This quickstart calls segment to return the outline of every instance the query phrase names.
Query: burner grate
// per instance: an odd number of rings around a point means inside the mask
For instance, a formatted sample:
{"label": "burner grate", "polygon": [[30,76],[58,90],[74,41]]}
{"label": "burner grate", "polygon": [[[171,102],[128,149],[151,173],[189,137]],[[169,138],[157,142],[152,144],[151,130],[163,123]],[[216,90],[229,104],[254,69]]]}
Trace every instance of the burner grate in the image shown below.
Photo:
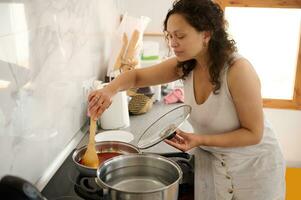
{"label": "burner grate", "polygon": [[77,195],[87,200],[100,200],[105,199],[105,198],[103,194],[103,190],[96,184],[95,177],[86,177],[78,176],[77,179],[76,184],[74,184],[74,189]]}

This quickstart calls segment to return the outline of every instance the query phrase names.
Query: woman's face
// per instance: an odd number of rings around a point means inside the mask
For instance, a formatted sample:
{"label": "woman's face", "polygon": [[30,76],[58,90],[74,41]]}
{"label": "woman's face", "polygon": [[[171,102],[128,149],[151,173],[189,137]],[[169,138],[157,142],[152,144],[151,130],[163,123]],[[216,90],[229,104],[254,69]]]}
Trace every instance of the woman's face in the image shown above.
{"label": "woman's face", "polygon": [[173,50],[178,60],[182,62],[187,60],[194,59],[198,58],[198,57],[203,55],[207,49],[204,45],[204,42],[208,44],[210,37],[204,32],[199,32],[187,22],[183,16],[179,14],[173,14],[168,18],[166,30],[169,41],[169,44]]}

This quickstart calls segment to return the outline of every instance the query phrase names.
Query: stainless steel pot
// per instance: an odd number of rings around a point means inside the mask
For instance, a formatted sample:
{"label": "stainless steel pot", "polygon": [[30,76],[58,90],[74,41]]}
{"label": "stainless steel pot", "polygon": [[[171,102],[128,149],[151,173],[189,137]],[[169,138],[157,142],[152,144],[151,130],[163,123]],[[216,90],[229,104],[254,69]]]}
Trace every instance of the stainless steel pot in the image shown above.
{"label": "stainless steel pot", "polygon": [[[96,142],[95,144],[96,152],[99,153],[103,153],[114,152],[122,154],[139,153],[140,153],[139,149],[131,144],[117,141],[104,141],[102,142]],[[80,161],[85,152],[87,148],[87,145],[75,150],[73,153],[72,158],[75,165],[82,175],[89,176],[96,176],[96,171],[97,169],[85,166],[85,165],[80,164]]]}
{"label": "stainless steel pot", "polygon": [[108,160],[102,163],[97,170],[97,182],[106,192],[109,198],[113,200],[178,200],[178,194],[179,184],[182,178],[182,171],[178,164],[171,160],[161,156],[153,154],[130,154],[128,155],[121,155]]}

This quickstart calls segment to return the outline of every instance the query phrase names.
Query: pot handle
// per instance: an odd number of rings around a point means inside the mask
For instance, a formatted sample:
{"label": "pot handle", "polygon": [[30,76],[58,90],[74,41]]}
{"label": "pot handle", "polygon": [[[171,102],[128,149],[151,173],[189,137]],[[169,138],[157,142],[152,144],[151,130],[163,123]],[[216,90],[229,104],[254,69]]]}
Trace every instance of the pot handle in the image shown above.
{"label": "pot handle", "polygon": [[97,185],[103,189],[108,189],[108,188],[104,183],[103,185],[102,180],[101,182],[97,176],[95,179]]}
{"label": "pot handle", "polygon": [[108,195],[109,188],[105,185],[102,183],[102,180],[101,182],[97,176],[95,179],[96,184],[102,189],[103,189],[103,195],[106,196]]}
{"label": "pot handle", "polygon": [[22,178],[16,176],[10,175],[5,175],[0,181],[0,195],[6,197],[9,195],[11,198],[9,199],[19,199],[38,200],[48,200],[41,193],[33,184]]}

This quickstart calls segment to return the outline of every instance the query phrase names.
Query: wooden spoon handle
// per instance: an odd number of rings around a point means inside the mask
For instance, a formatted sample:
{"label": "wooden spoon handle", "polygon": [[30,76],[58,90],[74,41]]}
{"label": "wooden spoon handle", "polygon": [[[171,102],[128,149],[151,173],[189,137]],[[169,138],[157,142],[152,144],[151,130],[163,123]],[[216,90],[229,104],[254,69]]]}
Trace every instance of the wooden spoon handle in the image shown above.
{"label": "wooden spoon handle", "polygon": [[95,139],[96,125],[96,120],[93,120],[91,117],[90,119],[90,129],[89,133],[90,131],[89,138],[89,143],[95,144],[93,143],[95,143]]}

